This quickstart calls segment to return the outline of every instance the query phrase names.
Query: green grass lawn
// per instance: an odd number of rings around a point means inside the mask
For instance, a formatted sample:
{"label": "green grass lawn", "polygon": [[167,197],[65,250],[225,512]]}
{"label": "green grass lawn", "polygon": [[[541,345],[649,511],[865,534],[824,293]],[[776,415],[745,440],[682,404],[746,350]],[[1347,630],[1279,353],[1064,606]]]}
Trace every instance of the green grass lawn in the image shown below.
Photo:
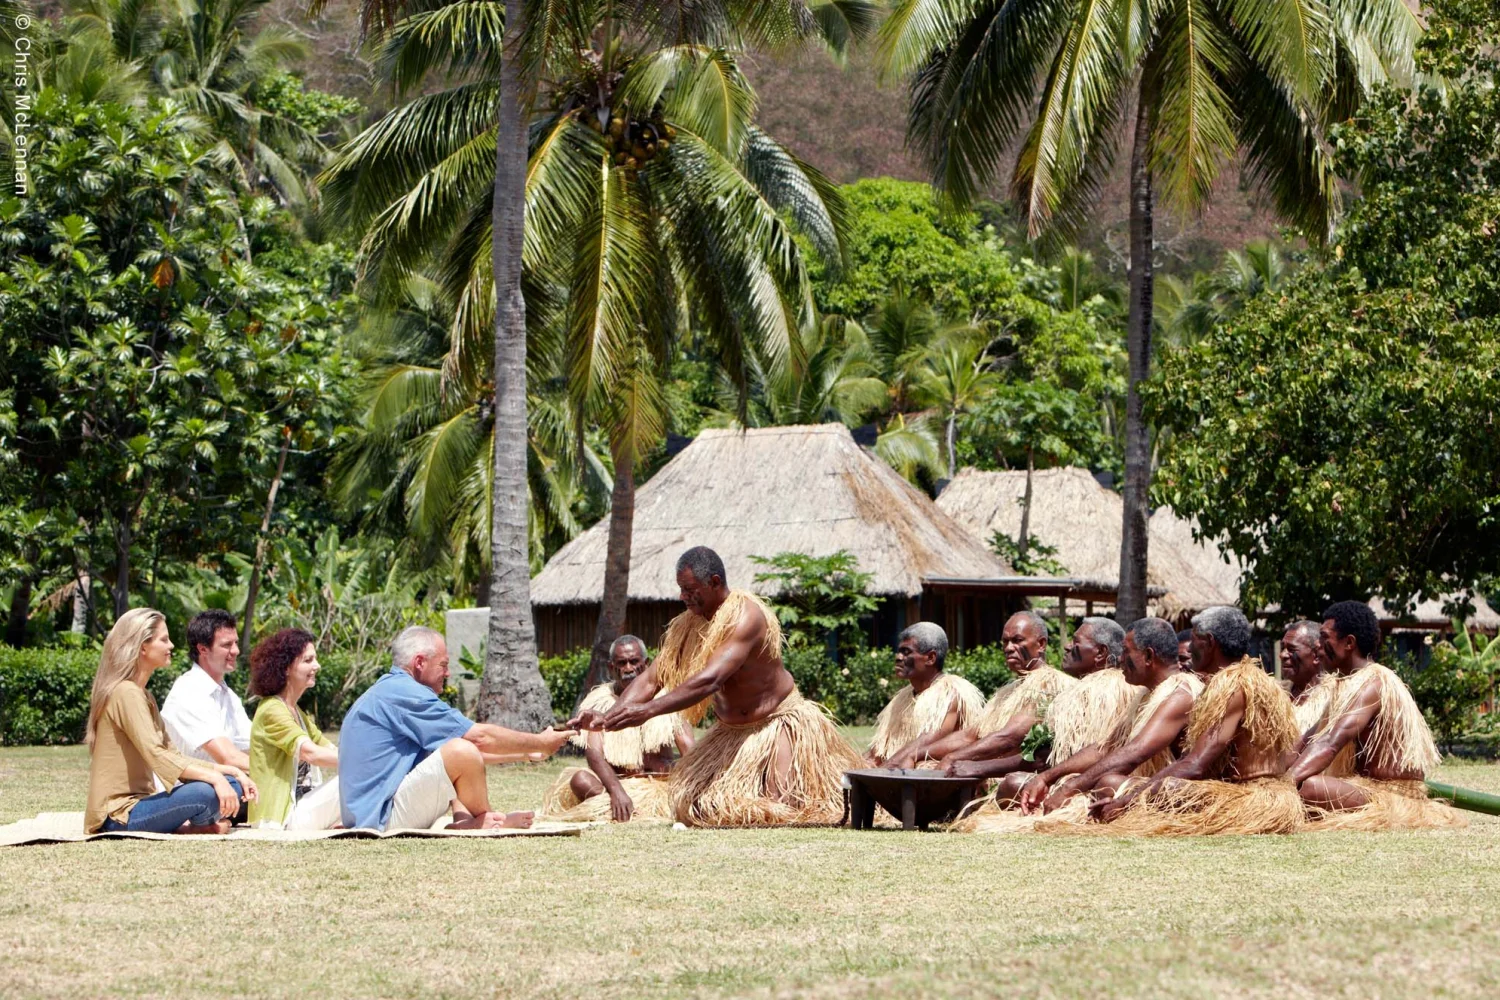
{"label": "green grass lawn", "polygon": [[[113,842],[0,849],[0,996],[577,997],[968,997],[980,995],[1015,997],[1494,997],[1500,988],[1500,821],[1475,816],[1468,830],[1409,834],[1330,834],[1192,841],[1051,837],[991,837],[848,830],[676,831],[661,826],[592,829],[576,839],[298,843]],[[0,749],[0,824],[44,811],[82,809],[88,761],[82,748]],[[530,808],[563,763],[493,769],[491,787],[497,809]],[[1443,780],[1500,793],[1500,766],[1457,763],[1442,770]]]}

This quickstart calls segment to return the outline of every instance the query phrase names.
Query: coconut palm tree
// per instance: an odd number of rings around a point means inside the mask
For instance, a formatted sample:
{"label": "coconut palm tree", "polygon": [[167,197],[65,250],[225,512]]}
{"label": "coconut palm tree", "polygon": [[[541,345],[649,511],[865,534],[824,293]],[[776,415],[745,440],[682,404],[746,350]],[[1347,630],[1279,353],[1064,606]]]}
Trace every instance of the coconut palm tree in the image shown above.
{"label": "coconut palm tree", "polygon": [[[833,42],[842,36],[828,24],[857,29],[859,4],[829,4],[841,15],[801,27],[787,4],[663,6],[601,3],[543,6],[549,17],[531,36],[511,36],[520,54],[501,60],[503,25],[519,23],[511,6],[480,2],[418,10],[391,26],[380,60],[399,90],[413,90],[441,73],[447,85],[416,97],[347,145],[324,175],[330,210],[346,224],[366,230],[365,257],[374,286],[430,265],[457,303],[447,371],[471,367],[482,352],[496,388],[490,642],[481,713],[492,718],[507,700],[524,715],[545,699],[501,691],[536,686],[527,578],[515,572],[514,425],[525,418],[524,375],[517,362],[534,353],[514,330],[534,331],[533,311],[555,312],[573,417],[605,422],[615,463],[610,542],[595,659],[599,666],[625,618],[634,467],[662,431],[659,383],[676,331],[690,324],[701,330],[745,400],[755,365],[785,366],[795,330],[812,306],[791,219],[819,251],[837,260],[839,203],[834,187],[754,125],[756,98],[736,63],[736,26],[752,37],[819,30]],[[525,96],[528,118],[524,173],[517,174],[509,144],[495,140],[523,111],[507,103],[528,79],[548,82]],[[516,209],[511,185],[519,176],[523,209]],[[510,285],[529,282],[519,297]]]}
{"label": "coconut palm tree", "polygon": [[969,412],[1000,384],[1000,376],[993,369],[992,360],[986,351],[985,337],[981,332],[975,331],[967,335],[957,334],[947,336],[929,348],[917,385],[918,397],[937,409],[944,419],[944,441],[947,464],[947,477],[951,480],[956,474],[957,425],[961,416]]}
{"label": "coconut palm tree", "polygon": [[[409,278],[399,300],[389,308],[370,311],[354,340],[374,371],[358,429],[332,470],[341,501],[352,510],[404,536],[404,551],[418,569],[446,566],[454,589],[478,588],[482,605],[489,585],[488,540],[492,436],[489,390],[484,371],[463,370],[446,379],[442,368],[452,327],[452,307],[434,281],[418,274]],[[528,527],[534,570],[548,553],[582,530],[575,508],[591,497],[601,502],[611,489],[609,471],[587,442],[577,439],[567,400],[557,388],[558,374],[533,367],[533,397],[528,402]]]}
{"label": "coconut palm tree", "polygon": [[899,0],[880,32],[886,69],[913,76],[907,134],[931,164],[937,187],[954,203],[969,204],[992,177],[1015,137],[1023,135],[1010,183],[1032,238],[1066,234],[1082,218],[1110,165],[1126,114],[1131,114],[1127,397],[1124,508],[1119,614],[1126,620],[1144,615],[1149,471],[1148,437],[1137,386],[1148,375],[1151,354],[1153,218],[1159,193],[1180,209],[1195,210],[1204,204],[1224,163],[1241,151],[1248,171],[1282,213],[1315,240],[1326,235],[1336,209],[1336,190],[1325,146],[1325,126],[1348,115],[1374,83],[1410,74],[1419,25],[1402,0],[1170,0],[1150,5],[1128,0]]}

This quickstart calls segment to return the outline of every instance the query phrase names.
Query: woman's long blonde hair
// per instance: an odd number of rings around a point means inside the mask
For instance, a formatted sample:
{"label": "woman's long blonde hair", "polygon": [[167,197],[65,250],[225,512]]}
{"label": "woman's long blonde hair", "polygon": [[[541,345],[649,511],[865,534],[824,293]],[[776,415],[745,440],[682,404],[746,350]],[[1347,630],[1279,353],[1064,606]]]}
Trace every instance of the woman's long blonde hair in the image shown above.
{"label": "woman's long blonde hair", "polygon": [[98,721],[109,701],[111,694],[120,683],[131,678],[136,668],[143,645],[165,619],[161,612],[147,608],[130,609],[119,617],[105,640],[98,669],[93,683],[86,732],[86,742],[92,751],[96,735]]}

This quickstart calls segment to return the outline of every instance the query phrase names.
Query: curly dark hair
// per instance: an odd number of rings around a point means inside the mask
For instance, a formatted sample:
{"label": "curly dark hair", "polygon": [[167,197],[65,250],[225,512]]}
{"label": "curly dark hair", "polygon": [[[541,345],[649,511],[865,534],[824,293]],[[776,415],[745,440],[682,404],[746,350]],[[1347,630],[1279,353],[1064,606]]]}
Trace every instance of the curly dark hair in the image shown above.
{"label": "curly dark hair", "polygon": [[309,646],[315,644],[316,640],[312,634],[302,629],[288,628],[278,631],[257,643],[250,655],[249,694],[258,697],[267,697],[280,694],[285,687],[288,670]]}
{"label": "curly dark hair", "polygon": [[1378,647],[1381,635],[1378,620],[1374,612],[1367,604],[1356,601],[1340,601],[1329,606],[1323,613],[1323,621],[1332,620],[1336,635],[1341,638],[1353,635],[1360,654],[1367,657],[1372,655]]}

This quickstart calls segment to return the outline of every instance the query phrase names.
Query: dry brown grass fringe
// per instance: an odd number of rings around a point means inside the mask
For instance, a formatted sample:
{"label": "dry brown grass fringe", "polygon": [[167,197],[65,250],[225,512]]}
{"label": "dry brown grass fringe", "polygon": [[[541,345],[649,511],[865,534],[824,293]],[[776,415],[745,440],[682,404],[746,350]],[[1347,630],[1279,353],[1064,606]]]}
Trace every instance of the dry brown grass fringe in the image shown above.
{"label": "dry brown grass fringe", "polygon": [[[824,709],[793,691],[767,719],[750,725],[715,724],[673,770],[669,787],[675,819],[692,826],[739,827],[834,824],[843,815],[843,772],[865,766],[861,757],[843,738]],[[789,777],[773,799],[770,794],[777,744],[784,736],[790,744],[792,760]]]}
{"label": "dry brown grass fringe", "polygon": [[1302,801],[1295,786],[1283,777],[1237,782],[1167,778],[1153,789],[1139,795],[1124,814],[1107,824],[1093,823],[1087,832],[1126,836],[1167,836],[1281,834],[1296,832],[1304,819]]}
{"label": "dry brown grass fringe", "polygon": [[1354,702],[1362,688],[1371,681],[1379,681],[1379,709],[1360,741],[1357,753],[1370,769],[1388,772],[1417,772],[1424,775],[1439,765],[1441,758],[1426,721],[1405,684],[1395,673],[1382,665],[1373,663],[1340,681],[1321,731],[1327,731],[1335,720],[1352,710]]}
{"label": "dry brown grass fringe", "polygon": [[[712,656],[734,632],[748,603],[761,610],[766,623],[763,651],[781,660],[782,636],[779,620],[771,609],[758,596],[742,590],[732,590],[710,621],[693,612],[685,611],[672,620],[663,636],[661,649],[654,663],[658,683],[663,691],[669,691],[703,670]],[[679,712],[692,726],[701,723],[709,708],[709,698]]]}
{"label": "dry brown grass fringe", "polygon": [[1380,781],[1356,775],[1342,778],[1367,793],[1370,801],[1357,809],[1332,811],[1308,808],[1308,832],[1338,831],[1378,831],[1459,828],[1468,826],[1467,820],[1451,807],[1428,797],[1425,783],[1421,780]]}
{"label": "dry brown grass fringe", "polygon": [[[640,771],[644,765],[645,755],[659,752],[675,745],[678,723],[678,712],[651,718],[641,726],[621,731],[601,733],[604,757],[616,769],[628,771]],[[617,700],[611,684],[605,683],[592,689],[581,704],[580,709],[607,712]],[[581,749],[587,748],[587,731],[581,731],[570,738],[570,742]]]}
{"label": "dry brown grass fringe", "polygon": [[1316,727],[1320,727],[1337,687],[1337,678],[1323,672],[1314,684],[1304,691],[1300,700],[1294,702],[1294,711],[1296,716],[1299,736]]}
{"label": "dry brown grass fringe", "polygon": [[[1238,782],[1170,779],[1136,798],[1127,812],[1108,824],[1094,824],[1090,832],[1130,836],[1160,836],[1289,833],[1300,827],[1303,809],[1296,787],[1281,777]],[[1187,729],[1186,744],[1190,746],[1222,722],[1234,694],[1242,694],[1246,706],[1240,727],[1248,735],[1257,759],[1272,758],[1290,749],[1299,737],[1289,695],[1256,661],[1246,658],[1218,672],[1196,698]]]}
{"label": "dry brown grass fringe", "polygon": [[1259,661],[1247,657],[1217,672],[1196,698],[1189,719],[1185,744],[1191,747],[1207,732],[1222,723],[1230,701],[1237,692],[1243,696],[1245,706],[1240,728],[1259,752],[1280,754],[1292,749],[1300,736],[1290,696],[1262,667]]}
{"label": "dry brown grass fringe", "polygon": [[956,702],[958,710],[958,728],[963,729],[973,725],[984,704],[983,694],[969,680],[941,672],[929,687],[917,696],[909,684],[895,694],[878,716],[870,749],[881,760],[886,759],[920,736],[935,732]]}
{"label": "dry brown grass fringe", "polygon": [[1121,744],[1127,735],[1145,689],[1128,683],[1120,669],[1108,668],[1087,675],[1060,693],[1049,706],[1045,720],[1052,734],[1052,747],[1048,760],[1050,764],[1058,764],[1084,748],[1100,744],[1113,748]]}
{"label": "dry brown grass fringe", "polygon": [[984,737],[1002,729],[1017,715],[1023,712],[1041,717],[1057,695],[1078,682],[1067,675],[1046,664],[997,690],[986,704],[975,725],[978,736]]}
{"label": "dry brown grass fringe", "polygon": [[[537,817],[554,821],[580,822],[611,821],[611,798],[605,791],[580,802],[572,790],[570,782],[574,775],[588,769],[572,767],[565,769],[548,790]],[[638,820],[670,821],[672,816],[667,788],[667,775],[628,777],[620,779],[623,788],[634,804],[632,822]]]}

